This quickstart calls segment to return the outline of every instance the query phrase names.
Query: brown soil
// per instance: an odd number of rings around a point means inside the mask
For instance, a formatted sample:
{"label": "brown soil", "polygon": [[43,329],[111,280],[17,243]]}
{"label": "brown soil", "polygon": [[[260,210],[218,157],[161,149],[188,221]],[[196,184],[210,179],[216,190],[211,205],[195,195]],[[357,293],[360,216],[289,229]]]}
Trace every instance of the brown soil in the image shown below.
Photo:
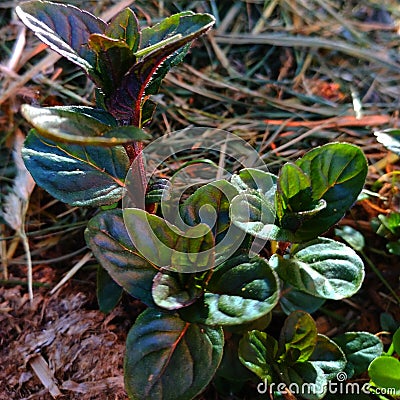
{"label": "brown soil", "polygon": [[128,329],[133,322],[123,305],[119,305],[111,314],[105,315],[97,309],[93,284],[71,282],[51,297],[45,289],[35,290],[34,303],[30,305],[25,288],[20,286],[10,287],[0,287],[0,400],[23,399],[35,399],[46,400],[56,398],[78,399],[83,400],[95,399],[99,400],[106,399],[123,400],[127,399],[123,383],[123,367],[124,345]]}

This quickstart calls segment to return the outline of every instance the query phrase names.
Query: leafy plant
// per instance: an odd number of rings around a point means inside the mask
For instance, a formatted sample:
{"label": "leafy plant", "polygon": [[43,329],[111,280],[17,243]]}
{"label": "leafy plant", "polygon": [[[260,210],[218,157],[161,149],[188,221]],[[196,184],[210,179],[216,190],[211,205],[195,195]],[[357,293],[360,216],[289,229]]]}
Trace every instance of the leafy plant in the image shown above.
{"label": "leafy plant", "polygon": [[[174,15],[151,27],[142,29],[131,9],[124,10],[108,24],[92,15],[71,6],[42,1],[29,1],[17,7],[19,17],[45,43],[84,70],[96,86],[96,108],[75,106],[42,108],[24,105],[21,112],[33,127],[25,142],[23,153],[25,163],[37,183],[58,199],[72,205],[104,208],[90,220],[85,233],[87,243],[103,268],[98,275],[99,307],[108,312],[118,302],[123,290],[149,306],[138,318],[128,334],[125,362],[125,383],[131,399],[191,399],[204,390],[214,377],[232,382],[238,379],[234,371],[245,371],[237,358],[260,379],[286,384],[306,382],[322,386],[344,368],[357,374],[367,367],[356,360],[376,355],[368,350],[376,344],[373,340],[358,355],[349,336],[338,340],[339,345],[317,332],[311,317],[305,311],[314,312],[327,298],[336,300],[351,296],[359,290],[364,276],[363,263],[356,253],[344,244],[320,236],[340,220],[362,190],[367,172],[366,158],[358,147],[345,143],[332,143],[313,149],[296,161],[284,164],[277,176],[258,169],[245,168],[230,177],[201,186],[182,203],[173,218],[164,216],[160,204],[169,184],[161,181],[147,187],[142,160],[142,141],[151,137],[141,129],[151,120],[155,105],[151,100],[169,69],[181,62],[192,41],[207,31],[215,23],[212,15],[187,12]],[[125,177],[133,163],[137,170],[135,190],[146,198],[148,210],[132,207],[123,210],[117,206],[127,193]],[[289,314],[277,341],[265,331],[277,306]],[[268,258],[253,253],[261,241],[269,242],[273,252]],[[323,391],[302,395],[306,398],[323,398]],[[246,379],[254,379],[247,372]]]}
{"label": "leafy plant", "polygon": [[[400,396],[400,361],[397,359],[400,354],[400,328],[394,333],[391,345],[387,352],[385,352],[371,362],[368,368],[368,373],[371,380],[372,392],[376,387],[382,389],[376,393],[381,393],[384,388],[384,392],[394,397],[399,398]],[[397,358],[395,355],[396,352]]]}

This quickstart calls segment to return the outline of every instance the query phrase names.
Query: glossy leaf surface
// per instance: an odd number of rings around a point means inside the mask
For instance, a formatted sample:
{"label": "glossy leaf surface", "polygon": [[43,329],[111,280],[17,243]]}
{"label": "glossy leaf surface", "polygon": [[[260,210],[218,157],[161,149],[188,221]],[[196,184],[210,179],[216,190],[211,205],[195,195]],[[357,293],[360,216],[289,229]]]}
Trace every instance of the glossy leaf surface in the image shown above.
{"label": "glossy leaf surface", "polygon": [[93,71],[95,62],[95,54],[87,45],[90,34],[97,33],[103,33],[106,28],[106,23],[93,15],[74,6],[54,3],[46,1],[28,1],[17,6],[16,11],[18,15],[27,27],[29,27],[40,39],[54,50],[88,72]]}
{"label": "glossy leaf surface", "polygon": [[271,257],[270,264],[276,271],[281,279],[298,289],[312,295],[326,299],[338,299],[349,297],[358,291],[362,283],[364,276],[364,268],[363,263],[359,256],[350,248],[343,244],[326,238],[319,238],[310,242],[293,246],[289,260],[276,254]]}
{"label": "glossy leaf surface", "polygon": [[152,290],[152,295],[155,302],[159,307],[169,310],[175,310],[189,305],[195,301],[201,296],[202,292],[201,288],[197,287],[194,278],[194,274],[186,274],[170,273],[166,272],[159,272],[154,278]]}
{"label": "glossy leaf surface", "polygon": [[125,151],[122,147],[117,146],[109,148],[94,146],[86,146],[63,144],[57,143],[42,137],[32,130],[26,139],[22,153],[25,164],[36,182],[54,197],[66,203],[77,206],[97,206],[113,204],[122,198],[124,184],[124,180],[129,167],[129,161]]}
{"label": "glossy leaf surface", "polygon": [[147,262],[135,248],[132,243],[124,224],[121,210],[109,210],[101,213],[92,218],[89,222],[85,234],[85,238],[87,243],[100,263],[107,271],[113,279],[131,295],[149,306],[156,307],[151,294],[153,279],[157,272],[157,269]]}
{"label": "glossy leaf surface", "polygon": [[284,354],[284,357],[289,363],[301,361],[307,361],[314,350],[317,340],[317,331],[314,320],[312,318],[308,313],[300,311],[295,311],[287,317],[281,331],[279,342],[280,352]]}
{"label": "glossy leaf surface", "polygon": [[212,378],[221,360],[224,342],[223,332],[221,328],[201,326],[183,321],[175,314],[162,313],[153,309],[148,309],[139,316],[128,335],[126,346],[125,367],[125,386],[130,398],[138,400],[183,400],[192,399],[205,388]]}
{"label": "glossy leaf surface", "polygon": [[344,370],[346,373],[348,378],[350,378],[354,375],[358,375],[366,371],[370,363],[376,358],[382,354],[383,350],[383,345],[380,339],[376,336],[367,332],[347,332],[332,339],[338,344],[344,353],[347,359],[347,363]]}
{"label": "glossy leaf surface", "polygon": [[103,267],[99,266],[97,272],[97,280],[96,291],[99,308],[102,312],[107,313],[111,312],[113,310],[120,300],[123,292],[123,288],[117,284]]}
{"label": "glossy leaf surface", "polygon": [[266,379],[270,384],[275,374],[272,365],[275,362],[278,350],[278,342],[270,335],[265,332],[263,332],[256,330],[245,333],[240,341],[238,353],[240,361],[250,370],[258,376],[262,380]]}
{"label": "glossy leaf surface", "polygon": [[336,378],[338,373],[344,370],[346,365],[347,360],[344,353],[338,345],[333,341],[326,336],[318,333],[316,344],[314,349],[308,361],[312,362],[313,365],[319,367],[324,373],[327,380],[331,380]]}
{"label": "glossy leaf surface", "polygon": [[70,144],[78,144],[90,146],[99,145],[109,147],[148,139],[151,137],[140,129],[132,126],[124,126],[118,127],[116,122],[111,115],[102,110],[92,109],[85,107],[55,107],[43,108],[30,106],[25,104],[21,108],[21,112],[28,122],[43,136],[49,139]]}
{"label": "glossy leaf surface", "polygon": [[368,373],[373,383],[382,388],[388,389],[394,391],[396,395],[400,395],[400,361],[394,357],[386,356],[380,356],[371,362],[368,369]]}
{"label": "glossy leaf surface", "polygon": [[236,325],[245,324],[258,319],[270,312],[278,302],[279,294],[279,286],[276,275],[265,260],[260,257],[249,258],[245,256],[238,256],[228,260],[217,267],[208,283],[204,296],[195,303],[181,311],[183,318],[189,321],[203,323],[209,325]]}
{"label": "glossy leaf surface", "polygon": [[143,255],[146,258],[157,266],[166,268],[171,271],[192,273],[209,269],[214,265],[214,253],[213,251],[214,239],[211,231],[207,224],[200,224],[190,228],[185,232],[181,231],[175,226],[169,223],[164,219],[155,215],[150,214],[140,209],[132,208],[124,210],[124,219],[128,230],[133,242]]}

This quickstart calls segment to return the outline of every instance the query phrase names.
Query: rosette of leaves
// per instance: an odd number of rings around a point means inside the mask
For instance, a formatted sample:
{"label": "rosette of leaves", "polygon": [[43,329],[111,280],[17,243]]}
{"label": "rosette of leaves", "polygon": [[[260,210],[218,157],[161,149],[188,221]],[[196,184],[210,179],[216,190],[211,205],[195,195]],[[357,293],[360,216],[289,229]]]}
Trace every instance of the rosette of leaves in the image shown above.
{"label": "rosette of leaves", "polygon": [[[348,158],[344,165],[352,164],[353,172],[343,167],[329,173],[329,161],[316,163],[322,172],[328,174],[328,180],[313,185],[320,199],[312,200],[312,180],[306,172],[293,168],[301,177],[292,181],[281,171],[277,177],[259,170],[246,169],[233,176],[230,182],[222,180],[200,187],[182,204],[175,221],[138,209],[116,210],[103,212],[92,219],[86,232],[86,240],[99,261],[116,283],[155,311],[147,311],[143,320],[147,324],[151,315],[160,319],[156,330],[147,332],[149,345],[154,342],[163,342],[169,331],[162,320],[169,326],[172,320],[181,327],[190,326],[200,329],[220,327],[237,335],[253,329],[265,329],[270,322],[271,312],[279,302],[286,313],[299,309],[316,311],[325,299],[339,299],[353,295],[360,287],[364,274],[362,261],[352,249],[334,240],[318,237],[319,233],[341,217],[345,210],[335,198],[334,194],[340,193],[339,200],[346,194],[346,204],[355,199],[362,188],[366,167],[365,159],[355,146],[343,144],[330,144],[311,151],[327,161],[336,157],[335,150]],[[294,214],[291,191],[298,193],[306,191],[301,207],[305,209],[322,200],[326,204],[315,212],[315,216],[327,207],[338,207],[333,219],[327,214],[327,222],[306,235],[307,240],[292,245],[287,255],[273,254],[270,259],[248,254],[252,244],[251,236],[258,231],[247,229],[252,222],[272,226],[275,233],[295,236],[303,225],[297,223],[292,231],[281,224],[285,212]],[[287,381],[301,382],[303,371],[309,381],[314,376],[322,386],[339,367],[321,367],[325,361],[323,353],[329,347],[328,358],[335,353],[341,368],[345,368],[343,353],[328,338],[314,335],[309,353],[298,356],[298,350],[282,350],[275,354],[287,370]],[[158,376],[154,388],[165,393],[172,383],[167,378],[169,367],[155,363],[154,358],[139,358],[128,351],[126,358],[126,379],[132,379],[127,385],[134,398],[144,398],[152,393],[153,385],[146,394],[137,391],[147,385],[148,376]],[[130,333],[129,349],[140,348],[143,338],[137,333],[142,329],[140,317]],[[234,243],[238,236],[242,242],[222,263],[217,261],[230,250],[228,245],[220,247],[231,228],[236,228],[227,243]],[[212,363],[212,356],[205,366],[210,373],[203,383],[208,382],[216,372],[220,361]],[[279,190],[284,191],[287,206],[283,208],[281,216],[275,214],[280,195]],[[307,325],[308,317],[301,317],[296,322],[302,330]],[[230,375],[226,360],[221,366],[224,376]],[[307,153],[297,164],[302,165],[311,156]],[[300,360],[306,362],[301,373],[298,369]],[[222,357],[223,343],[221,339],[218,352]],[[149,193],[152,201],[163,196],[154,196],[153,191]],[[185,365],[192,365],[188,351]],[[182,371],[180,365],[174,363],[172,368]],[[315,218],[311,212],[304,221]],[[291,330],[289,321],[283,330]],[[308,185],[301,183],[303,178]]]}

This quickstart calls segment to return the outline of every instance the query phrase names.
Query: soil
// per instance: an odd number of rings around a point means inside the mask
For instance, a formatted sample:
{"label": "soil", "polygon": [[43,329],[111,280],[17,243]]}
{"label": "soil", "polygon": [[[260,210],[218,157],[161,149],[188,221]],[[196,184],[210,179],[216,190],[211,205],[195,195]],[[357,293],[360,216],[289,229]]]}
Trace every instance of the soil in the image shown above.
{"label": "soil", "polygon": [[[23,399],[46,400],[56,398],[78,399],[83,400],[95,399],[100,400],[105,399],[124,400],[128,398],[124,390],[123,377],[123,363],[126,335],[133,322],[133,315],[128,313],[127,301],[123,302],[107,315],[98,310],[93,281],[79,282],[72,280],[53,295],[49,295],[49,289],[36,289],[33,304],[30,304],[25,288],[21,286],[7,287],[0,287],[0,400]],[[137,315],[140,311],[141,305],[131,301],[128,308]],[[46,271],[49,275],[54,274],[48,266],[40,269],[42,276]]]}

